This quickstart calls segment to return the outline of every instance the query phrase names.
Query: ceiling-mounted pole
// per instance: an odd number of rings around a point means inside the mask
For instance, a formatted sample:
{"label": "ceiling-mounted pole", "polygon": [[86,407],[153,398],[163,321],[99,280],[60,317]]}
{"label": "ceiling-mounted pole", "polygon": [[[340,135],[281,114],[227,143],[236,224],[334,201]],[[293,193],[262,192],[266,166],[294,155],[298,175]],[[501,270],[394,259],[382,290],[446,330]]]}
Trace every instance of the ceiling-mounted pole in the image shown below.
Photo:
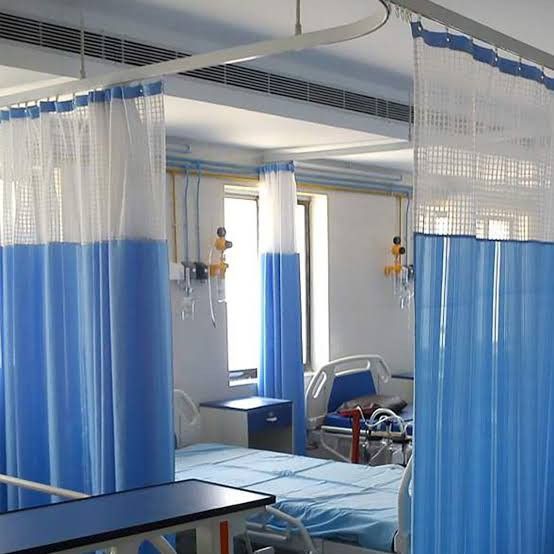
{"label": "ceiling-mounted pole", "polygon": [[296,0],[296,17],[295,32],[295,36],[301,35],[302,34],[301,13],[301,0]]}
{"label": "ceiling-mounted pole", "polygon": [[473,38],[477,39],[497,48],[513,54],[524,59],[535,63],[539,66],[554,70],[554,55],[539,49],[471,19],[428,0],[390,0],[390,3],[406,9],[413,13],[441,24],[450,29],[454,29]]}
{"label": "ceiling-mounted pole", "polygon": [[81,5],[80,14],[80,79],[86,79],[85,58],[85,32],[84,15],[82,6]]}
{"label": "ceiling-mounted pole", "polygon": [[67,83],[31,89],[21,93],[0,96],[0,106],[6,106],[59,95],[70,95],[81,92],[126,83],[160,78],[166,76],[204,68],[248,61],[272,55],[343,42],[368,35],[382,27],[388,20],[390,13],[389,5],[383,0],[377,0],[378,10],[367,17],[353,23],[342,25],[289,37],[258,42],[148,65],[123,69],[98,76]]}

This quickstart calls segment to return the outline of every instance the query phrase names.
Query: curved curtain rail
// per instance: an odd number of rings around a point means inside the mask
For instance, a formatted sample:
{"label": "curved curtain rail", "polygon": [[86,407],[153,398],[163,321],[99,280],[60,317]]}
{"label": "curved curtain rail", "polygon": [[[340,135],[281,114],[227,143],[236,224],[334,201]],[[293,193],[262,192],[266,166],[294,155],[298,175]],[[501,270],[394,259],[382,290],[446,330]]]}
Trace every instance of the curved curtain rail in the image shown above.
{"label": "curved curtain rail", "polygon": [[79,92],[108,87],[113,85],[157,78],[169,75],[215,66],[244,62],[272,55],[343,42],[368,35],[379,29],[388,21],[390,10],[384,0],[378,0],[379,8],[374,13],[356,22],[280,39],[274,39],[223,49],[179,59],[126,69],[72,82],[31,89],[22,93],[0,96],[0,107],[61,95],[71,95]]}
{"label": "curved curtain rail", "polygon": [[523,42],[483,24],[433,2],[429,0],[390,0],[390,3],[425,18],[436,22],[450,29],[454,29],[475,39],[480,40],[499,49],[509,52],[517,56],[549,69],[554,69],[554,55]]}

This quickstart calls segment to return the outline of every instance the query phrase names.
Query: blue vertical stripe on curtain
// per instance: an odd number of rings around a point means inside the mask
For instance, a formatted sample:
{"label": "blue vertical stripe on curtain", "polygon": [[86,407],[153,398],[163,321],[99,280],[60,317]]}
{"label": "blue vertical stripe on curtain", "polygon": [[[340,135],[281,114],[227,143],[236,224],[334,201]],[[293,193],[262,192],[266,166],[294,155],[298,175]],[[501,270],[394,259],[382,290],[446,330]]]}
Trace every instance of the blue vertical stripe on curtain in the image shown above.
{"label": "blue vertical stripe on curtain", "polygon": [[262,326],[261,341],[262,345],[259,384],[259,393],[263,396],[293,400],[294,453],[303,453],[305,446],[304,390],[302,355],[302,333],[300,287],[300,263],[298,254],[284,254],[266,253],[261,255],[262,293]]}
{"label": "blue vertical stripe on curtain", "polygon": [[[170,309],[167,246],[162,214],[164,169],[163,156],[163,110],[157,97],[139,106],[146,96],[161,94],[160,83],[141,87],[120,87],[100,95],[99,91],[66,103],[41,103],[40,109],[27,109],[24,115],[4,112],[0,129],[0,175],[3,179],[3,221],[0,254],[0,472],[91,494],[98,494],[169,481],[174,478]],[[55,501],[44,494],[13,487],[0,487],[0,512]],[[30,169],[34,162],[40,171],[28,175],[17,159],[16,149],[20,147]],[[151,193],[153,200],[141,210],[133,195],[143,198]],[[152,110],[153,129],[139,117],[141,112]],[[142,178],[136,180],[133,165],[136,156],[143,165],[135,168]],[[135,190],[128,188],[126,179],[134,179]],[[12,197],[16,212],[10,212]],[[117,129],[118,119],[126,123]]]}
{"label": "blue vertical stripe on curtain", "polygon": [[300,270],[300,259],[294,243],[294,229],[296,202],[296,188],[292,164],[270,164],[263,167],[260,197],[261,254],[261,330],[260,373],[258,383],[259,395],[290,400],[293,404],[293,451],[297,454],[304,454],[306,441],[304,395],[304,370],[302,358],[302,336]]}
{"label": "blue vertical stripe on curtain", "polygon": [[472,237],[448,237],[417,234],[416,239],[416,262],[418,269],[416,285],[416,422],[414,484],[414,553],[478,553],[519,554],[523,552],[546,553],[554,551],[551,523],[554,519],[554,342],[551,337],[554,321],[554,288],[550,280],[554,270],[554,243],[479,240]]}
{"label": "blue vertical stripe on curtain", "polygon": [[413,554],[546,554],[554,552],[554,435],[554,285],[554,201],[553,176],[554,80],[537,67],[500,57],[493,49],[477,45],[467,36],[426,31],[420,23],[414,23],[415,100],[414,105],[414,213],[416,281],[416,335]]}

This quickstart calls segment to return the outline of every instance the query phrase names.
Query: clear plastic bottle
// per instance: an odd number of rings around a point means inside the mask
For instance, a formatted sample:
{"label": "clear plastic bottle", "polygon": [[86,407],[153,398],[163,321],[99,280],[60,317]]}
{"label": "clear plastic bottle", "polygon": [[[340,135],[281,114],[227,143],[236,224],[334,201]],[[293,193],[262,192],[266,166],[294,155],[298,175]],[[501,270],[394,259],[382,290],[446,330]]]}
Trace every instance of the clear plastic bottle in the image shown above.
{"label": "clear plastic bottle", "polygon": [[185,276],[183,289],[184,293],[181,302],[181,320],[194,320],[195,312],[195,301],[194,292],[191,285],[191,278],[190,273],[191,271],[189,267],[185,267]]}

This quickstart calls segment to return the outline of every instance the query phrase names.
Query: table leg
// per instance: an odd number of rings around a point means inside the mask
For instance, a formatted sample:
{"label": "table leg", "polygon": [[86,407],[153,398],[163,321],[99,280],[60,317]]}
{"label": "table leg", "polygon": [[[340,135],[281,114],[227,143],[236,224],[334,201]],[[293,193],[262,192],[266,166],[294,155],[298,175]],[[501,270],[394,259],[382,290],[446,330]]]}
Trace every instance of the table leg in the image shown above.
{"label": "table leg", "polygon": [[233,554],[233,538],[230,521],[213,521],[199,526],[196,530],[196,534],[197,554]]}
{"label": "table leg", "polygon": [[120,543],[116,546],[109,549],[110,554],[137,554],[141,544],[142,543],[135,540],[131,539],[130,540],[126,540]]}

